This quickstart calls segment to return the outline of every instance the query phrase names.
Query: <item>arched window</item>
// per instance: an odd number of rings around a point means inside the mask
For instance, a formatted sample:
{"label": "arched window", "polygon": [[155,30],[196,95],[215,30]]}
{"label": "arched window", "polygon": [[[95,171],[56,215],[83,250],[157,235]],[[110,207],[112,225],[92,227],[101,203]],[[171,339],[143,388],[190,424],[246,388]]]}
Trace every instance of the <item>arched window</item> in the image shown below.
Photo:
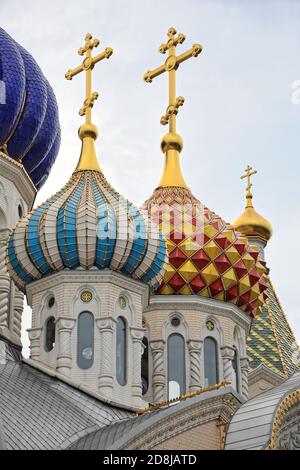
{"label": "arched window", "polygon": [[234,354],[233,358],[232,363],[233,372],[232,385],[235,389],[237,392],[239,389],[239,372],[238,359],[238,355],[237,350],[234,346]]}
{"label": "arched window", "polygon": [[81,312],[78,318],[77,339],[77,362],[78,366],[82,369],[87,369],[91,367],[93,363],[94,355],[94,319],[93,314],[87,311]]}
{"label": "arched window", "polygon": [[183,336],[179,334],[175,333],[168,336],[168,395],[169,399],[176,398],[185,393],[186,391],[186,384],[185,361],[185,342]]}
{"label": "arched window", "polygon": [[117,380],[120,385],[126,385],[126,367],[127,363],[126,352],[126,325],[125,321],[122,317],[118,317],[117,321],[116,330],[116,376]]}
{"label": "arched window", "polygon": [[52,316],[46,320],[45,327],[45,342],[44,346],[46,352],[49,352],[54,348],[55,344],[55,318]]}
{"label": "arched window", "polygon": [[142,342],[144,350],[143,351],[141,362],[141,368],[142,388],[142,393],[143,395],[147,392],[149,384],[149,374],[148,353],[148,340],[145,336]]}
{"label": "arched window", "polygon": [[206,337],[204,341],[204,364],[205,386],[215,385],[218,381],[218,349],[216,340],[211,337]]}

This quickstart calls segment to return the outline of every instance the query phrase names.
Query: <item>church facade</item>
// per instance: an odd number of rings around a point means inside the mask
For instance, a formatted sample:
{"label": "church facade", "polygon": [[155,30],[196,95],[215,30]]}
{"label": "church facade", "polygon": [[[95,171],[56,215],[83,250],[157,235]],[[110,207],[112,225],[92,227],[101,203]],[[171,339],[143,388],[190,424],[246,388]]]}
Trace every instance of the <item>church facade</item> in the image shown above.
{"label": "church facade", "polygon": [[[36,193],[46,181],[59,150],[60,129],[56,99],[51,87],[32,56],[0,28],[0,78],[6,85],[6,100],[0,110],[0,449],[146,449],[150,450],[300,449],[300,389],[299,348],[271,282],[264,250],[272,234],[271,224],[254,210],[251,178],[257,172],[248,166],[242,178],[247,178],[246,210],[230,225],[196,198],[186,183],[180,167],[180,155],[184,143],[176,128],[176,119],[185,98],[176,96],[176,72],[186,60],[199,56],[203,47],[199,44],[176,56],[177,49],[186,39],[170,27],[167,40],[158,50],[168,56],[163,65],[145,73],[144,80],[149,84],[158,76],[167,74],[169,83],[169,103],[160,123],[169,129],[160,142],[165,162],[159,185],[139,209],[110,185],[98,163],[95,147],[98,132],[92,118],[92,109],[99,95],[92,88],[92,74],[100,62],[113,56],[111,47],[93,56],[100,42],[88,33],[78,53],[84,58],[82,64],[66,72],[66,79],[71,80],[77,75],[85,75],[86,96],[79,114],[86,119],[79,129],[81,152],[77,166],[64,187],[37,207],[33,208]],[[31,309],[30,358],[22,357],[21,330],[24,294]]]}

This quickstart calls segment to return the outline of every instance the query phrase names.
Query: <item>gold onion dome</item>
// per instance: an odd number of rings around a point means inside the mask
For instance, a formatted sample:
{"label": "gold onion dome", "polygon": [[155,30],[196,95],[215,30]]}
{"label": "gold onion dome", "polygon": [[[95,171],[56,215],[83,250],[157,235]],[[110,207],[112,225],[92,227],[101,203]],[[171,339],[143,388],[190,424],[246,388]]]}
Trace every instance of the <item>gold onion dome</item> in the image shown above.
{"label": "gold onion dome", "polygon": [[267,242],[271,238],[272,234],[272,227],[271,223],[262,216],[255,211],[252,201],[253,197],[251,190],[252,185],[250,182],[250,177],[254,174],[258,172],[250,167],[248,165],[244,173],[246,174],[240,177],[243,178],[247,177],[248,181],[246,199],[246,206],[244,212],[238,217],[234,220],[232,224],[234,228],[244,235],[248,237],[258,237]]}
{"label": "gold onion dome", "polygon": [[158,49],[161,53],[170,52],[164,65],[146,73],[144,79],[147,83],[164,72],[169,72],[169,105],[165,114],[161,119],[161,125],[169,124],[169,133],[163,137],[161,147],[165,157],[165,165],[159,186],[142,207],[159,227],[167,240],[169,262],[162,281],[155,293],[161,295],[196,295],[231,302],[252,316],[256,314],[258,307],[263,304],[266,297],[265,291],[267,287],[266,264],[260,256],[258,248],[249,244],[249,240],[196,199],[184,181],[180,166],[180,155],[183,145],[182,139],[176,132],[176,116],[184,101],[183,97],[176,98],[175,89],[175,73],[181,63],[190,57],[197,56],[203,48],[196,44],[188,51],[176,57],[175,47],[185,39],[181,33],[177,37],[175,28],[170,28],[168,33],[169,41]]}

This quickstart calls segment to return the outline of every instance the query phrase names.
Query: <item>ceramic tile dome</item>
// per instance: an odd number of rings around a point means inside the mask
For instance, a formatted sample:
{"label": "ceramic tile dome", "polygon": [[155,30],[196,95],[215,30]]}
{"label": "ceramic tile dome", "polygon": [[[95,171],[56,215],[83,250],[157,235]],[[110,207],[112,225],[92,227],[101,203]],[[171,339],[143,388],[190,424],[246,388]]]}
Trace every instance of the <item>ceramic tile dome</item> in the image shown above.
{"label": "ceramic tile dome", "polygon": [[161,280],[167,264],[167,252],[165,240],[156,226],[126,199],[114,190],[100,171],[75,171],[65,187],[22,219],[17,225],[9,240],[8,247],[7,267],[12,278],[19,288],[25,292],[26,285],[43,277],[62,270],[79,268],[88,269],[111,269],[146,283],[152,288],[156,287]]}
{"label": "ceramic tile dome", "polygon": [[169,263],[161,283],[155,293],[162,295],[198,295],[236,304],[241,309],[254,316],[258,307],[263,303],[267,284],[265,262],[259,257],[259,251],[256,247],[249,245],[247,238],[242,235],[196,199],[188,188],[172,186],[158,187],[149,199],[144,203],[143,208],[150,214],[153,221],[158,224],[167,239],[169,258]]}
{"label": "ceramic tile dome", "polygon": [[23,164],[33,182],[38,189],[45,183],[57,155],[60,144],[60,129],[57,102],[53,91],[38,65],[30,54],[10,37],[4,30],[0,27],[0,79],[3,84],[4,95],[0,107],[0,149],[14,159]]}

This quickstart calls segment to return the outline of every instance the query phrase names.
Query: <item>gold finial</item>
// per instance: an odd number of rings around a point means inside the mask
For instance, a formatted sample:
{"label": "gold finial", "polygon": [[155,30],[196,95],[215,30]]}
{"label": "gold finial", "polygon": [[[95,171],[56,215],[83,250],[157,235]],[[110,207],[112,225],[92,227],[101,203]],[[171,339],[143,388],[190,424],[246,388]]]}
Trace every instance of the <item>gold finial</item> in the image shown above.
{"label": "gold finial", "polygon": [[256,212],[253,206],[252,200],[253,196],[251,190],[252,186],[251,177],[258,172],[248,165],[245,170],[245,174],[240,177],[242,179],[247,178],[246,197],[246,206],[244,211],[239,217],[234,220],[232,224],[234,228],[240,232],[248,237],[253,237],[262,239],[265,243],[271,238],[272,232],[272,226],[269,221]]}
{"label": "gold finial", "polygon": [[81,65],[73,69],[69,69],[65,75],[66,80],[71,80],[76,75],[84,71],[86,72],[86,97],[82,107],[79,112],[80,117],[85,115],[85,124],[80,127],[79,132],[79,136],[82,141],[82,148],[79,162],[75,171],[90,170],[100,171],[100,169],[95,152],[94,143],[98,135],[98,131],[96,126],[92,124],[92,113],[91,111],[95,101],[99,96],[98,92],[92,92],[92,71],[96,63],[111,56],[113,52],[112,48],[107,48],[101,53],[94,57],[92,57],[92,49],[98,47],[100,43],[99,39],[93,39],[91,34],[87,33],[85,37],[85,45],[78,50],[78,54],[82,57],[85,53],[85,57]]}
{"label": "gold finial", "polygon": [[165,54],[168,50],[168,57],[163,65],[156,68],[145,73],[144,79],[147,83],[151,83],[153,79],[165,72],[169,72],[169,104],[164,115],[162,116],[160,121],[162,125],[169,124],[169,133],[162,138],[161,146],[162,150],[166,155],[165,166],[162,177],[160,182],[160,186],[172,186],[187,187],[182,174],[179,161],[179,154],[183,147],[183,142],[181,137],[176,132],[176,118],[180,106],[184,105],[184,99],[182,96],[176,97],[176,71],[181,63],[192,57],[197,57],[202,50],[201,44],[195,44],[188,50],[180,55],[176,56],[176,45],[184,43],[185,36],[181,33],[176,36],[177,32],[172,26],[168,31],[168,41],[159,47],[159,52]]}
{"label": "gold finial", "polygon": [[240,179],[242,179],[247,178],[246,197],[247,200],[246,207],[253,207],[252,202],[253,194],[252,196],[251,189],[252,185],[251,180],[251,176],[255,174],[257,174],[257,170],[253,170],[253,168],[248,165],[247,166],[245,170],[245,174],[240,177]]}

